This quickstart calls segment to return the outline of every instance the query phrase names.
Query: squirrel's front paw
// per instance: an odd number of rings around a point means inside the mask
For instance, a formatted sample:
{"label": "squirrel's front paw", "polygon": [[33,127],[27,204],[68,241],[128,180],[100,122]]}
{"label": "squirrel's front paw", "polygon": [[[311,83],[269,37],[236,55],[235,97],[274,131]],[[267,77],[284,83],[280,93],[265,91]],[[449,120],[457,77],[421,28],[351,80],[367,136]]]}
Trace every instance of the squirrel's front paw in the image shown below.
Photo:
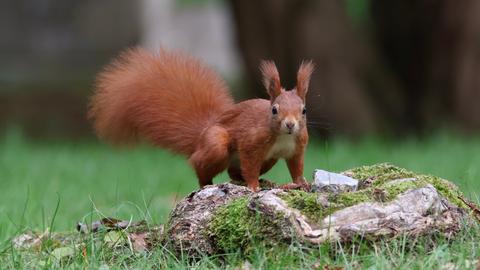
{"label": "squirrel's front paw", "polygon": [[302,190],[308,192],[312,191],[311,190],[311,184],[305,181],[304,182],[296,183],[291,183],[285,184],[280,186],[281,189],[287,190],[291,190],[293,189],[298,190]]}
{"label": "squirrel's front paw", "polygon": [[262,179],[259,180],[259,185],[261,189],[272,189],[277,187],[278,185],[274,182],[270,180],[262,178]]}
{"label": "squirrel's front paw", "polygon": [[247,187],[251,189],[253,192],[257,192],[260,191],[259,183],[258,179],[257,181],[253,181],[249,182],[247,180]]}

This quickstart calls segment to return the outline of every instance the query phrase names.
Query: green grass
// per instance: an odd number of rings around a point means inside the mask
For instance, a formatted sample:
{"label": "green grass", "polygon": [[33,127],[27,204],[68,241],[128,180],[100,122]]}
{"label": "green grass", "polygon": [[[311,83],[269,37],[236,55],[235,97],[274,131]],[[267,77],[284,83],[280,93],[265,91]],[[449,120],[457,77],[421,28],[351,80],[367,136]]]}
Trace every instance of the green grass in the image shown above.
{"label": "green grass", "polygon": [[[174,203],[198,187],[195,176],[183,158],[145,146],[132,149],[115,150],[108,146],[97,142],[68,142],[64,141],[30,142],[15,132],[10,132],[0,139],[0,262],[1,268],[30,268],[37,265],[46,252],[26,255],[10,248],[10,238],[27,229],[44,230],[49,226],[55,231],[73,231],[78,220],[88,222],[103,216],[110,216],[126,219],[145,219],[150,223],[164,223]],[[328,142],[311,142],[306,155],[305,174],[309,180],[315,167],[333,171],[340,171],[357,166],[382,162],[389,162],[413,171],[437,175],[453,181],[475,202],[480,191],[480,137],[466,138],[445,133],[440,133],[424,140],[408,139],[398,142],[367,138],[355,142],[339,139]],[[315,263],[356,267],[415,269],[435,269],[448,263],[459,264],[461,270],[478,257],[480,229],[476,227],[468,229],[451,242],[439,238],[435,243],[428,237],[417,239],[415,245],[411,240],[399,239],[389,243],[377,243],[373,247],[362,244],[352,246],[326,245],[304,249],[295,244],[284,250],[275,250],[259,247],[248,260],[257,268],[311,267]],[[105,264],[113,268],[222,268],[233,268],[243,263],[244,259],[237,252],[221,257],[205,257],[196,261],[184,257],[176,258],[160,247],[149,254],[135,255],[94,248],[88,248],[87,257],[77,256],[71,261],[57,266],[64,268],[96,268]],[[278,182],[290,182],[285,165],[281,162],[265,177]],[[223,174],[216,178],[217,183],[228,178]]]}

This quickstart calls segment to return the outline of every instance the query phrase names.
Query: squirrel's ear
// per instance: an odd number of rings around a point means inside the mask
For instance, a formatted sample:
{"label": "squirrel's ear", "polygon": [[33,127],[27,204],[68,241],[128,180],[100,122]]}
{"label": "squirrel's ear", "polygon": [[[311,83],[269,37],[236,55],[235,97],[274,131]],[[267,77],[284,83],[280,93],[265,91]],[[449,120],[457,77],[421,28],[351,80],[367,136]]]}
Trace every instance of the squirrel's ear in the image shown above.
{"label": "squirrel's ear", "polygon": [[298,96],[305,100],[306,94],[308,90],[311,75],[313,72],[315,67],[312,61],[310,60],[308,61],[303,61],[300,66],[297,75],[297,83],[296,88]]}
{"label": "squirrel's ear", "polygon": [[263,79],[263,83],[272,101],[278,96],[281,94],[281,87],[279,74],[275,64],[273,61],[262,61],[260,65],[260,69],[262,73]]}

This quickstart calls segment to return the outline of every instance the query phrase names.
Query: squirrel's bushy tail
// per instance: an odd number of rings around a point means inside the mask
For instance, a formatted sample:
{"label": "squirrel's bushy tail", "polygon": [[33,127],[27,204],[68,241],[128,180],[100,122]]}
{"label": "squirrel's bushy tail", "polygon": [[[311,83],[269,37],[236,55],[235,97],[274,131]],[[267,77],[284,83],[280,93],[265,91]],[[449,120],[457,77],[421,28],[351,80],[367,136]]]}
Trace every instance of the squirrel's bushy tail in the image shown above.
{"label": "squirrel's bushy tail", "polygon": [[158,146],[169,149],[177,153],[189,155],[193,153],[201,132],[213,122],[218,115],[233,105],[233,101],[224,82],[216,72],[196,59],[181,53],[161,50],[155,55],[139,48],[135,48],[124,52],[115,60],[98,76],[94,94],[91,100],[89,110],[89,117],[93,120],[98,137],[118,144],[135,142],[138,137],[145,138],[152,143]]}

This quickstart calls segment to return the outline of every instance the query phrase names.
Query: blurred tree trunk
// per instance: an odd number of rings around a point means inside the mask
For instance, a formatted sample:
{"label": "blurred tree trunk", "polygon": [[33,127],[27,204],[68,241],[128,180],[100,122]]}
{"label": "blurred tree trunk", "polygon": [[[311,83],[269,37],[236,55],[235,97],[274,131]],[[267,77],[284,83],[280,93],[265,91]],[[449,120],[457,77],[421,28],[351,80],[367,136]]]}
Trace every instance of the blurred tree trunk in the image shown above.
{"label": "blurred tree trunk", "polygon": [[454,120],[463,127],[470,129],[475,128],[480,128],[480,107],[476,104],[480,99],[480,76],[476,75],[480,67],[480,2],[473,0],[458,1],[450,0],[372,0],[371,6],[373,25],[386,63],[385,68],[390,67],[397,78],[400,86],[392,89],[400,89],[399,95],[405,109],[401,121],[408,130],[419,131],[439,126],[450,120]]}
{"label": "blurred tree trunk", "polygon": [[343,1],[317,0],[265,0],[261,1],[229,0],[236,26],[236,31],[239,47],[245,62],[249,85],[250,96],[265,97],[265,91],[261,86],[258,68],[261,59],[271,59],[275,61],[279,70],[283,85],[289,89],[294,87],[297,68],[303,59],[312,59],[316,64],[316,71],[312,77],[310,91],[307,99],[309,114],[310,127],[315,128],[324,135],[333,132],[340,132],[344,134],[356,134],[374,131],[377,123],[376,116],[370,104],[360,76],[364,63],[364,46],[353,34]]}
{"label": "blurred tree trunk", "polygon": [[[480,99],[480,78],[479,74],[480,70],[480,1],[476,1],[470,0],[467,7],[463,10],[464,14],[459,14],[464,20],[464,27],[461,33],[461,39],[458,46],[459,48],[456,65],[458,67],[455,74],[456,78],[455,87],[456,89],[454,99],[454,114],[457,121],[464,127],[470,130],[480,130]],[[449,5],[453,6],[460,3],[455,2]]]}

